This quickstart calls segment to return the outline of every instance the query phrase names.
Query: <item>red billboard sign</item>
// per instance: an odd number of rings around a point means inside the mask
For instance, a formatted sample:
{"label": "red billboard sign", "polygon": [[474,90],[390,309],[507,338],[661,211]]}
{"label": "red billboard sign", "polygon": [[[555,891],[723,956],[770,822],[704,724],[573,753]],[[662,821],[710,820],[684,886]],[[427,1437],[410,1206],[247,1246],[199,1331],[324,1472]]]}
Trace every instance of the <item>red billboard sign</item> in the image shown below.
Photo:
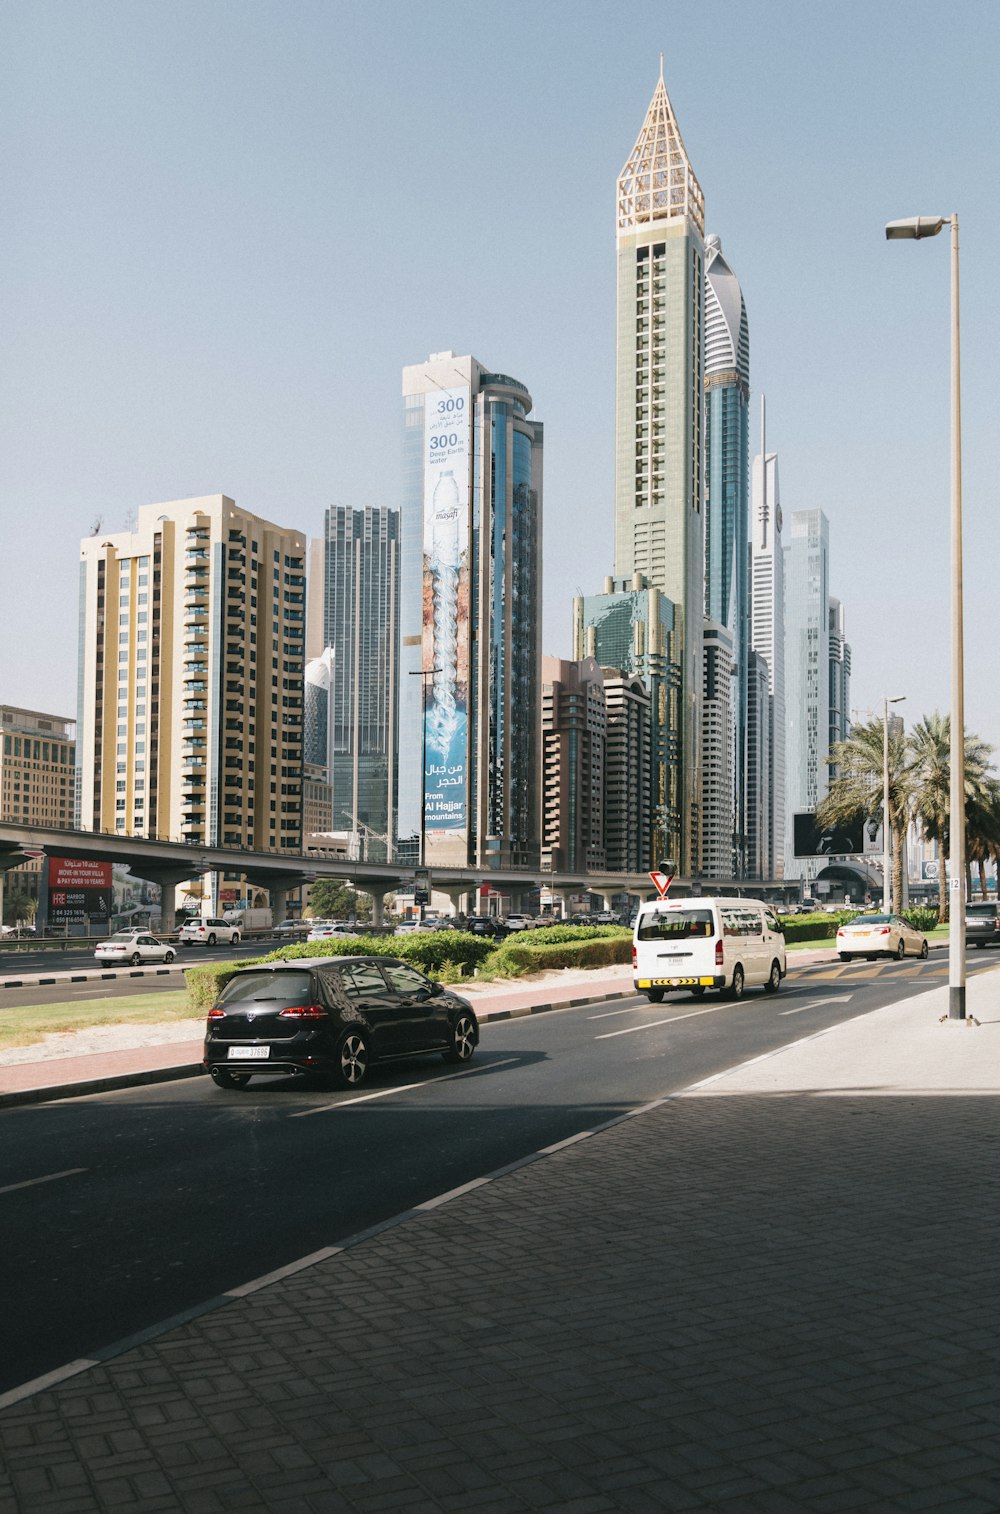
{"label": "red billboard sign", "polygon": [[75,889],[103,889],[110,890],[112,886],[112,863],[82,858],[65,858],[49,857],[49,888]]}

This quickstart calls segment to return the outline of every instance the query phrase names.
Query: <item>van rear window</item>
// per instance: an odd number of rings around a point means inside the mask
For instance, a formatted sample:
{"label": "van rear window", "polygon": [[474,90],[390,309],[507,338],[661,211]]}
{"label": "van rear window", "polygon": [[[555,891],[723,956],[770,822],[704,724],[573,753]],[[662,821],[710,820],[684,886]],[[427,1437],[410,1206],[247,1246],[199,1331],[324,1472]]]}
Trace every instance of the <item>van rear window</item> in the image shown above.
{"label": "van rear window", "polygon": [[699,910],[656,913],[640,916],[637,930],[637,941],[685,940],[710,937],[714,935],[714,924],[711,910]]}

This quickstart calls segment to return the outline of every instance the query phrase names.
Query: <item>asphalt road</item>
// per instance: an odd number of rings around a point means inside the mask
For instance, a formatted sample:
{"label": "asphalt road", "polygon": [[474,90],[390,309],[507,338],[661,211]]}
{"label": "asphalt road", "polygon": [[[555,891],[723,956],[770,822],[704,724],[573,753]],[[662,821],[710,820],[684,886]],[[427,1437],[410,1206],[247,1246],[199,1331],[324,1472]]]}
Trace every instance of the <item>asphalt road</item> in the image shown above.
{"label": "asphalt road", "polygon": [[835,1023],[946,981],[947,964],[940,953],[925,963],[858,963],[835,979],[827,966],[797,969],[776,997],[752,992],[739,1005],[678,994],[652,1006],[644,997],[486,1024],[476,1061],[459,1072],[430,1057],[378,1068],[363,1093],[332,1093],[290,1080],[259,1079],[242,1092],[221,1090],[202,1078],[0,1111],[0,1297],[0,1392],[113,1343],[232,1288],[671,1091]]}
{"label": "asphalt road", "polygon": [[[119,978],[76,983],[64,979],[56,984],[19,989],[0,989],[0,1013],[6,1008],[82,1001],[99,997],[119,997],[158,992],[175,992],[184,987],[183,968],[200,965],[210,960],[225,961],[262,956],[280,944],[269,938],[258,938],[235,946],[181,947],[168,973],[151,971],[166,965],[159,963],[148,964],[146,973],[141,977],[129,978],[127,965],[114,970],[127,974]],[[34,978],[61,973],[97,973],[103,969],[89,953],[58,953],[58,962],[47,954],[37,953],[29,960],[19,954],[14,958],[0,957],[0,981],[10,978]]]}

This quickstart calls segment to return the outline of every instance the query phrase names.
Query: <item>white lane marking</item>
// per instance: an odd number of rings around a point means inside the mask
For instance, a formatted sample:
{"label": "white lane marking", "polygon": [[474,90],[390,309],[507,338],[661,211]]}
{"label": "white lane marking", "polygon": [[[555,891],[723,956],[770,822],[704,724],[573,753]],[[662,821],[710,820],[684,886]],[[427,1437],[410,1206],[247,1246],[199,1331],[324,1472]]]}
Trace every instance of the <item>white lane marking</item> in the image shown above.
{"label": "white lane marking", "polygon": [[639,1009],[645,1009],[644,1005],[629,1004],[623,1008],[619,1008],[613,1011],[606,1012],[596,1015],[587,1016],[593,1021],[628,1013],[632,1013]]}
{"label": "white lane marking", "polygon": [[517,1062],[519,1058],[511,1057],[500,1061],[417,1083],[390,1088],[306,1110],[298,1111],[288,1117],[296,1118],[348,1109],[359,1104],[428,1086],[436,1086],[443,1082],[477,1073],[483,1073]]}
{"label": "white lane marking", "polygon": [[704,1009],[673,1017],[595,1036],[595,1039],[608,1039],[623,1035],[656,1028],[690,1018],[694,1018],[705,1014],[719,1012],[725,1009],[732,1008],[732,1002],[727,1002]]}
{"label": "white lane marking", "polygon": [[796,1014],[825,1004],[847,1002],[852,998],[853,994],[842,994],[812,1000],[801,1006],[781,1012],[781,1016]]}
{"label": "white lane marking", "polygon": [[33,1179],[9,1185],[0,1189],[0,1195],[42,1184],[66,1177],[86,1172],[89,1169],[81,1168],[75,1168],[58,1172]]}

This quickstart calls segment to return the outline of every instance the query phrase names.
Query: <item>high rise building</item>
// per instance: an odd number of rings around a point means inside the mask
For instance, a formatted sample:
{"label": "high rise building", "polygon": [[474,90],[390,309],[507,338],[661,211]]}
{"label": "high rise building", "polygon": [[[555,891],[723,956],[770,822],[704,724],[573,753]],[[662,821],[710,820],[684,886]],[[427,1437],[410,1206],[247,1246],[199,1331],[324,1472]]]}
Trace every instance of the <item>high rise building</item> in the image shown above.
{"label": "high rise building", "polygon": [[[73,722],[66,718],[9,705],[0,705],[0,820],[49,827],[72,827],[75,823],[75,743]],[[25,900],[38,900],[43,863],[40,857],[23,862],[5,872],[0,869],[0,924],[5,920],[5,892],[8,923],[16,923]]]}
{"label": "high rise building", "polygon": [[249,849],[301,849],[305,538],[243,510],[223,494],[140,507],[135,532],[90,536],[81,543],[79,683],[77,766],[80,824],[85,828]]}
{"label": "high rise building", "polygon": [[786,743],[786,876],[815,876],[816,864],[794,858],[794,814],[814,811],[828,789],[830,661],[829,636],[829,525],[822,509],[794,511],[789,520],[789,538],[784,548],[786,597],[785,640]]}
{"label": "high rise building", "polygon": [[605,687],[602,672],[594,658],[572,661],[542,657],[543,703],[542,715],[544,788],[543,803],[542,866],[557,873],[605,868],[604,830],[604,800],[606,729]]}
{"label": "high rise building", "polygon": [[[333,746],[331,725],[332,705],[330,694],[335,669],[332,649],[327,648],[321,655],[312,658],[305,664],[304,677],[303,813],[303,836],[305,849],[319,845],[319,837],[328,837],[341,827],[335,827],[333,817],[333,794],[330,754]],[[310,568],[312,564],[312,543],[310,547]]]}
{"label": "high rise building", "polygon": [[[321,553],[310,547],[310,650],[321,639],[325,662],[329,712],[327,764],[332,793],[330,830],[354,835],[356,853],[367,860],[384,861],[393,853],[397,798],[397,724],[399,716],[399,636],[401,548],[399,511],[393,508],[336,506],[326,509]],[[319,625],[318,602],[322,602],[322,621]]]}
{"label": "high rise building", "polygon": [[650,696],[643,680],[614,668],[603,667],[602,674],[604,679],[607,727],[604,794],[604,829],[606,864],[609,870],[635,872],[648,870],[651,846],[648,802],[650,735],[649,726]]}
{"label": "high rise building", "polygon": [[[847,739],[850,731],[850,697],[851,649],[846,640],[846,619],[843,605],[837,598],[829,599],[829,747],[831,754],[837,744]],[[831,780],[837,776],[836,765],[830,765],[829,776]]]}
{"label": "high rise building", "polygon": [[638,571],[675,606],[676,657],[680,674],[679,697],[671,732],[677,744],[679,833],[676,855],[681,873],[689,873],[699,857],[700,784],[698,775],[704,575],[703,478],[704,198],[686,152],[661,73],[640,133],[618,180],[617,211],[616,504],[615,577],[628,580]]}
{"label": "high rise building", "polygon": [[708,878],[727,879],[734,876],[734,833],[735,821],[733,776],[735,661],[734,638],[728,627],[706,619],[704,626],[702,729],[702,837],[701,870]]}
{"label": "high rise building", "polygon": [[476,358],[445,352],[403,370],[404,462],[400,590],[399,857],[417,860],[423,812],[427,862],[484,867],[539,867],[541,827],[541,653],[540,649],[543,427],[530,417],[532,397],[519,380],[487,370]]}
{"label": "high rise building", "polygon": [[616,668],[629,677],[640,677],[649,697],[649,721],[648,790],[642,791],[647,812],[643,827],[650,848],[640,864],[644,868],[681,856],[681,792],[679,744],[680,671],[674,606],[659,589],[648,587],[644,575],[636,572],[630,580],[605,579],[603,594],[575,597],[573,612],[573,651],[575,659],[593,658],[603,667]]}
{"label": "high rise building", "polygon": [[[713,872],[711,876],[743,876],[745,864],[746,715],[749,614],[748,577],[749,507],[749,339],[746,309],[739,283],[723,256],[719,238],[711,235],[706,241],[705,391],[705,614],[708,620],[726,628],[731,635],[733,668],[731,765],[727,776],[732,790],[731,815],[728,830],[733,841],[732,856],[723,874]],[[719,837],[703,835],[702,855],[719,855]],[[703,774],[707,769],[707,753],[702,754]],[[706,826],[713,824],[704,805]]]}
{"label": "high rise building", "polygon": [[750,561],[750,647],[765,661],[769,682],[769,724],[768,833],[762,877],[775,878],[783,876],[785,855],[786,776],[785,771],[785,586],[781,512],[777,454],[765,452],[763,429],[764,402],[762,397],[762,451],[753,462]]}
{"label": "high rise building", "polygon": [[769,671],[765,659],[751,649],[748,655],[747,710],[747,752],[745,877],[760,879],[774,876],[770,861],[771,829],[770,813],[772,772],[770,747],[771,735],[771,704]]}

